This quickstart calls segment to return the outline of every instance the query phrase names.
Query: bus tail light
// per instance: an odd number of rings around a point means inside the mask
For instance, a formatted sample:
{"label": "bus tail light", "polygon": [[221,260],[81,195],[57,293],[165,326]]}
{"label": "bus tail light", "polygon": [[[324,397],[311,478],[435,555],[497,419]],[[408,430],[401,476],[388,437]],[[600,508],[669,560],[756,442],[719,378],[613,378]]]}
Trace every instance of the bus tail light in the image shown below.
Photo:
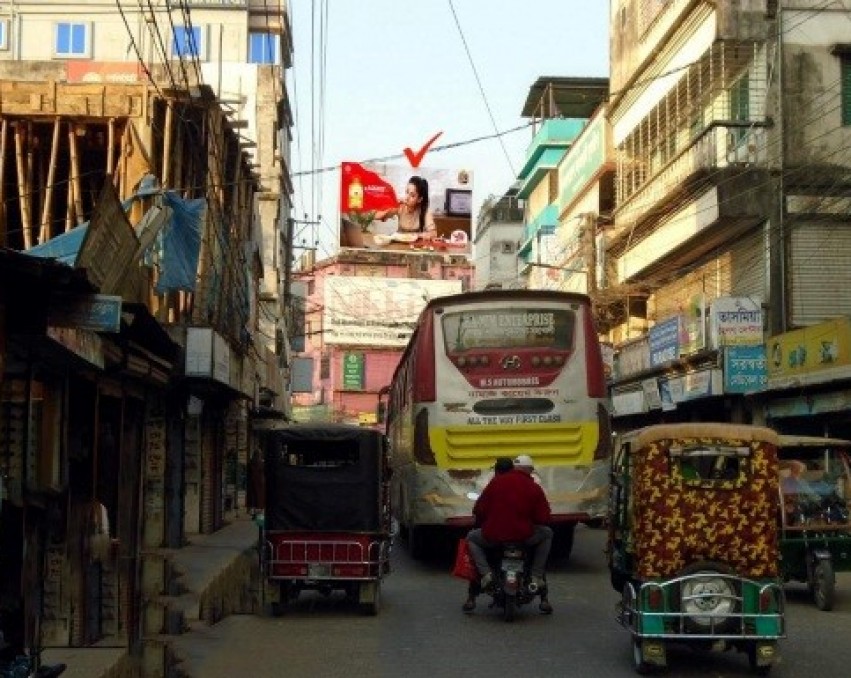
{"label": "bus tail light", "polygon": [[602,353],[596,328],[593,320],[591,306],[587,305],[584,312],[584,338],[588,396],[592,398],[604,398],[606,394],[606,384]]}
{"label": "bus tail light", "polygon": [[421,464],[434,465],[436,462],[434,454],[430,446],[428,419],[428,413],[427,409],[422,409],[416,416],[414,428],[414,455],[417,462]]}
{"label": "bus tail light", "polygon": [[434,402],[436,398],[435,353],[434,327],[433,316],[428,314],[417,331],[413,374],[413,399],[417,402]]}
{"label": "bus tail light", "polygon": [[598,439],[594,454],[594,460],[600,460],[610,458],[612,435],[611,422],[609,413],[604,404],[599,403],[597,408],[598,432]]}

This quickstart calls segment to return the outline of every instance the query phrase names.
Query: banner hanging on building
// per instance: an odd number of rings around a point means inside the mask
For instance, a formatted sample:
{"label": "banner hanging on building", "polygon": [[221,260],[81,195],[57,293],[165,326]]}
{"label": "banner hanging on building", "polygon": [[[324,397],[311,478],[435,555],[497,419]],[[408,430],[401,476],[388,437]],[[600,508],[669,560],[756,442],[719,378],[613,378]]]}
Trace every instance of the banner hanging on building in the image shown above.
{"label": "banner hanging on building", "polygon": [[326,345],[338,345],[388,347],[404,347],[412,334],[417,318],[428,301],[434,298],[462,292],[461,280],[401,279],[391,279],[361,276],[333,276],[325,279],[324,302],[324,340]]}

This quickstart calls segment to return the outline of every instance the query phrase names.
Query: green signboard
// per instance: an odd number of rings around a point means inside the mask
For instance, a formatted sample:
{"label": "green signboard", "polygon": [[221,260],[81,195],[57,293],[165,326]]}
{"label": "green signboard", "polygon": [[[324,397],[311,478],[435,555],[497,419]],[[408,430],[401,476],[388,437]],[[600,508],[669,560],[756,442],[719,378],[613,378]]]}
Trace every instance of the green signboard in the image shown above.
{"label": "green signboard", "polygon": [[364,390],[365,360],[365,356],[361,353],[345,353],[343,356],[343,390],[354,391]]}

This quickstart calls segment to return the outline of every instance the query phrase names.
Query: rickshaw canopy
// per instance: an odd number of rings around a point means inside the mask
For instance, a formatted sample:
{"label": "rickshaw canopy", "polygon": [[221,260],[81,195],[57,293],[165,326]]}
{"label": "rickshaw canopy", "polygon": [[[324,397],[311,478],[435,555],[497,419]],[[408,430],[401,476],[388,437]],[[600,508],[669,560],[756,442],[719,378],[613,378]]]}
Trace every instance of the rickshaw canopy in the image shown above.
{"label": "rickshaw canopy", "polygon": [[624,525],[628,534],[627,550],[632,552],[633,576],[641,580],[673,576],[688,566],[703,561],[722,562],[740,575],[757,578],[778,576],[777,518],[779,510],[778,435],[768,428],[724,423],[682,423],[650,426],[621,436],[613,481],[623,483]]}
{"label": "rickshaw canopy", "polygon": [[377,430],[344,424],[298,424],[265,431],[266,506],[265,520],[266,530],[379,532],[385,530],[386,514],[384,508],[383,483],[388,469],[384,435]]}

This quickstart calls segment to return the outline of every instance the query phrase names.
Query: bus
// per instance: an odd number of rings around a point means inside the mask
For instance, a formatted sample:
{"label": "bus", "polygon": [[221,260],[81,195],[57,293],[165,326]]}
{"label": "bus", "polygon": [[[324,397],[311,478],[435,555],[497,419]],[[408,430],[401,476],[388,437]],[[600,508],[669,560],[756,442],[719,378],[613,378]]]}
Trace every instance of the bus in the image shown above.
{"label": "bus", "polygon": [[414,559],[425,555],[438,537],[472,526],[472,505],[491,477],[496,458],[529,454],[536,464],[536,478],[548,496],[553,511],[554,545],[564,557],[569,556],[576,524],[602,522],[606,513],[611,431],[604,362],[588,296],[559,291],[491,289],[434,298],[425,305],[380,406],[391,452],[391,505],[395,522]]}

